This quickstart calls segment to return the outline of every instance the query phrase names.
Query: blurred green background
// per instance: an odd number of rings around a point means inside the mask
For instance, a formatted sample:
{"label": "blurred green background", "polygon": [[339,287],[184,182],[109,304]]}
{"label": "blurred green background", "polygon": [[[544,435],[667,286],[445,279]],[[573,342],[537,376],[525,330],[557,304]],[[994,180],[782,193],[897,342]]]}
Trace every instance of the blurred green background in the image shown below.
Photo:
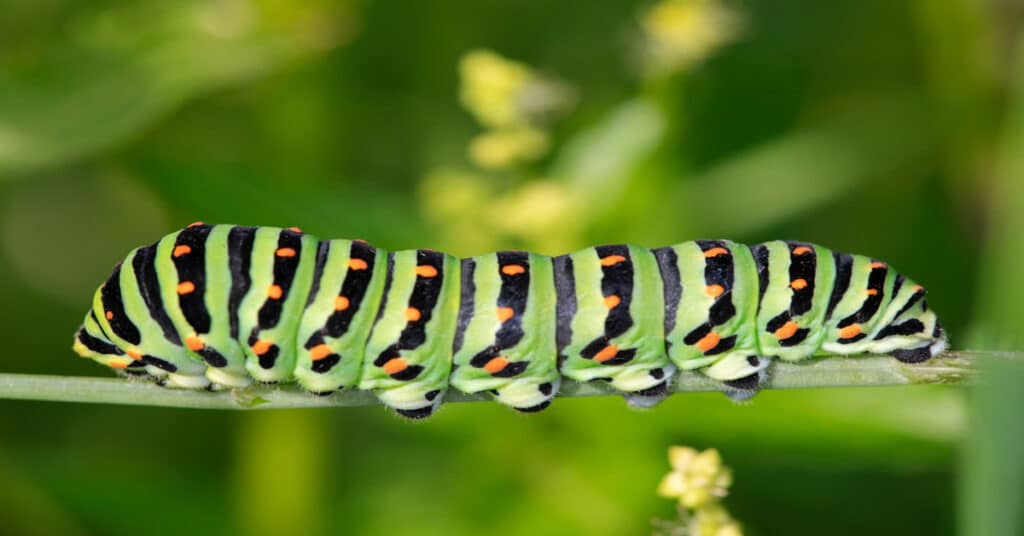
{"label": "blurred green background", "polygon": [[[138,1],[1,0],[0,13],[0,324],[3,334],[2,372],[106,375],[70,351],[71,338],[97,286],[126,251],[194,221],[297,226],[320,237],[364,238],[383,248],[433,247],[462,256],[511,247],[558,253],[589,244],[623,242],[655,246],[701,237],[739,240],[800,239],[883,258],[927,287],[956,348],[1021,349],[1024,308],[1024,89],[1020,4],[1004,0],[645,2],[433,2],[289,0]],[[673,502],[655,496],[669,444],[719,448],[737,480],[726,504],[748,534],[1003,534],[1021,528],[1020,442],[1017,383],[1005,381],[976,397],[951,386],[764,392],[750,404],[736,405],[720,395],[676,395],[652,411],[630,411],[620,399],[564,399],[538,415],[520,415],[494,404],[451,404],[425,423],[408,423],[378,408],[241,413],[0,401],[0,533],[23,534],[340,534],[649,534],[651,517],[673,517]]]}

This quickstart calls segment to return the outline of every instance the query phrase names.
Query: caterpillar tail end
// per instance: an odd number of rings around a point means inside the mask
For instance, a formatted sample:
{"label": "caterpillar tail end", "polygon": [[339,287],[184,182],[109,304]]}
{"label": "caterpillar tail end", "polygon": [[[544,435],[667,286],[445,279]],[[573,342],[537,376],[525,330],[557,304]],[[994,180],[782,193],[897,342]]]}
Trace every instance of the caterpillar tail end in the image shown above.
{"label": "caterpillar tail end", "polygon": [[936,321],[932,334],[932,340],[926,344],[915,348],[907,349],[898,349],[891,352],[892,356],[900,362],[909,364],[920,363],[925,361],[945,352],[948,348],[948,338],[946,332],[942,326]]}

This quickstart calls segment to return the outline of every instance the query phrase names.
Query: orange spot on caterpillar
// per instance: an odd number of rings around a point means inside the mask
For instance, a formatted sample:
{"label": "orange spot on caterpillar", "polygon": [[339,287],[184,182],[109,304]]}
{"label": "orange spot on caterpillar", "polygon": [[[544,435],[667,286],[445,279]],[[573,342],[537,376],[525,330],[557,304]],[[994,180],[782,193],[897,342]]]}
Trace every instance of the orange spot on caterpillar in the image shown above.
{"label": "orange spot on caterpillar", "polygon": [[922,285],[918,284],[913,287],[913,290],[915,293],[920,291],[924,290],[924,287]]}
{"label": "orange spot on caterpillar", "polygon": [[504,322],[514,317],[514,310],[510,307],[498,307],[496,313],[497,311],[497,317],[499,321]]}
{"label": "orange spot on caterpillar", "polygon": [[112,361],[109,363],[109,367],[116,369],[123,369],[127,368],[128,364],[124,362],[120,361]]}
{"label": "orange spot on caterpillar", "polygon": [[717,284],[713,285],[706,286],[706,291],[709,296],[713,297],[717,297],[722,295],[725,290],[723,286]]}
{"label": "orange spot on caterpillar", "polygon": [[869,296],[874,296],[878,294],[878,290],[873,288],[869,288],[864,292]]}
{"label": "orange spot on caterpillar", "polygon": [[251,348],[256,355],[260,356],[266,353],[271,349],[272,345],[271,341],[263,340],[258,340],[253,344],[252,344]]}
{"label": "orange spot on caterpillar", "polygon": [[797,255],[802,255],[806,254],[811,253],[812,249],[810,247],[806,246],[800,246],[793,249],[792,254]]}
{"label": "orange spot on caterpillar", "polygon": [[204,225],[205,223],[202,221],[195,221],[187,226],[187,228],[190,228]]}
{"label": "orange spot on caterpillar", "polygon": [[845,339],[849,339],[855,337],[861,333],[862,331],[861,327],[857,324],[854,324],[840,329],[839,334],[840,338]]}
{"label": "orange spot on caterpillar", "polygon": [[323,359],[327,357],[332,354],[331,348],[326,344],[322,344],[315,346],[309,350],[311,360],[316,361]]}
{"label": "orange spot on caterpillar", "polygon": [[289,258],[291,257],[295,257],[297,253],[295,249],[285,247],[287,248],[280,248],[275,251],[275,255],[278,257],[285,257]]}
{"label": "orange spot on caterpillar", "polygon": [[780,340],[784,340],[789,338],[793,336],[798,332],[799,326],[796,322],[792,321],[787,321],[784,325],[776,330],[773,334]]}
{"label": "orange spot on caterpillar", "polygon": [[359,238],[355,239],[354,238],[353,242],[362,243],[362,244],[366,244],[368,242],[364,239]]}
{"label": "orange spot on caterpillar", "polygon": [[698,341],[697,340],[696,346],[700,351],[705,352],[712,350],[720,343],[720,335],[714,332],[710,332]]}
{"label": "orange spot on caterpillar", "polygon": [[277,300],[281,298],[283,294],[283,290],[279,285],[273,284],[268,287],[267,296],[271,299]]}
{"label": "orange spot on caterpillar", "polygon": [[407,363],[403,358],[397,357],[399,358],[393,358],[384,363],[383,369],[387,374],[392,375],[401,372],[409,367]]}
{"label": "orange spot on caterpillar", "polygon": [[791,281],[790,286],[795,290],[802,290],[808,286],[807,280],[800,278]]}
{"label": "orange spot on caterpillar", "polygon": [[336,311],[343,311],[349,308],[350,304],[350,300],[345,296],[337,296],[334,303],[334,307]]}
{"label": "orange spot on caterpillar", "polygon": [[191,253],[192,249],[190,246],[183,244],[175,246],[173,250],[172,255],[175,259]]}
{"label": "orange spot on caterpillar", "polygon": [[523,274],[526,270],[524,266],[513,264],[501,266],[501,272],[504,274],[509,276]]}
{"label": "orange spot on caterpillar", "polygon": [[612,309],[620,304],[621,300],[619,296],[615,295],[609,295],[604,297],[604,304],[608,309]]}
{"label": "orange spot on caterpillar", "polygon": [[195,286],[193,282],[189,281],[182,281],[177,286],[177,293],[180,295],[186,295],[191,293],[195,291]]}
{"label": "orange spot on caterpillar", "polygon": [[726,255],[730,253],[726,248],[722,247],[715,247],[704,252],[705,258],[713,258],[722,255]]}
{"label": "orange spot on caterpillar", "polygon": [[617,346],[613,345],[608,345],[599,352],[594,356],[594,360],[600,363],[602,363],[612,359],[616,356],[619,350]]}
{"label": "orange spot on caterpillar", "polygon": [[428,265],[418,265],[415,270],[416,275],[420,277],[431,278],[435,277],[439,274],[435,267]]}
{"label": "orange spot on caterpillar", "polygon": [[606,267],[613,266],[619,263],[626,261],[626,257],[619,255],[610,255],[600,259],[600,265]]}
{"label": "orange spot on caterpillar", "polygon": [[199,337],[195,336],[188,336],[185,340],[186,347],[193,351],[198,351],[204,348],[205,344]]}
{"label": "orange spot on caterpillar", "polygon": [[112,320],[114,317],[114,313],[111,311],[106,311],[105,316],[106,319],[108,320]]}
{"label": "orange spot on caterpillar", "polygon": [[133,361],[139,361],[143,358],[141,352],[136,349],[130,349],[125,352]]}
{"label": "orange spot on caterpillar", "polygon": [[505,357],[501,356],[498,356],[491,359],[485,364],[483,368],[488,372],[492,374],[497,373],[501,371],[508,365],[509,361]]}
{"label": "orange spot on caterpillar", "polygon": [[364,270],[368,268],[367,262],[361,259],[354,258],[349,260],[348,264],[348,268],[352,270]]}
{"label": "orange spot on caterpillar", "polygon": [[408,307],[405,312],[406,319],[410,322],[415,322],[420,320],[422,316],[421,312],[419,309],[412,307]]}
{"label": "orange spot on caterpillar", "polygon": [[295,233],[301,233],[303,232],[301,228],[297,226],[293,226],[286,229],[289,231],[291,231]]}
{"label": "orange spot on caterpillar", "polygon": [[882,262],[875,261],[870,264],[870,268],[872,269],[876,269],[887,268],[887,264]]}

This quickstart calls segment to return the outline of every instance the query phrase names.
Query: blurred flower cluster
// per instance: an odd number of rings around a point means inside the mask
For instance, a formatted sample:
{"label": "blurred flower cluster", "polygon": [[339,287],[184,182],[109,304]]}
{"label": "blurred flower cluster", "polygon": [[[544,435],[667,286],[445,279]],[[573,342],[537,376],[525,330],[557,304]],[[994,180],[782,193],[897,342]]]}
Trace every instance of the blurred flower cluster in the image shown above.
{"label": "blurred flower cluster", "polygon": [[539,76],[534,69],[524,64],[507,59],[492,51],[479,49],[464,54],[459,66],[461,103],[486,130],[470,141],[469,154],[472,161],[482,168],[491,170],[507,168],[519,163],[532,161],[546,154],[550,145],[549,136],[542,124],[544,119],[570,106],[572,101],[571,92],[561,84]]}
{"label": "blurred flower cluster", "polygon": [[732,483],[732,474],[730,469],[722,464],[721,456],[716,449],[709,449],[701,452],[689,447],[674,446],[669,448],[668,456],[672,469],[662,480],[657,491],[659,495],[677,500],[679,507],[679,521],[665,524],[665,528],[671,534],[684,534],[688,536],[741,536],[742,532],[738,524],[729,514],[720,502],[728,493],[728,489]]}
{"label": "blurred flower cluster", "polygon": [[471,49],[458,60],[459,101],[483,129],[467,143],[467,157],[474,167],[444,166],[427,172],[419,185],[424,216],[437,226],[441,247],[465,255],[512,247],[556,255],[580,246],[593,225],[619,210],[623,192],[653,191],[661,188],[652,164],[666,141],[670,116],[679,113],[674,93],[654,90],[649,77],[661,80],[684,78],[688,69],[737,36],[738,18],[717,0],[665,0],[637,14],[642,31],[641,62],[645,69],[632,94],[571,132],[559,131],[560,139],[554,139],[553,121],[566,115],[576,105],[576,90],[553,75],[488,49]]}
{"label": "blurred flower cluster", "polygon": [[655,75],[669,74],[684,70],[704,60],[722,46],[736,40],[741,26],[741,20],[737,13],[727,7],[719,0],[664,0],[655,4],[642,14],[640,22],[644,38],[643,59],[648,74]]}

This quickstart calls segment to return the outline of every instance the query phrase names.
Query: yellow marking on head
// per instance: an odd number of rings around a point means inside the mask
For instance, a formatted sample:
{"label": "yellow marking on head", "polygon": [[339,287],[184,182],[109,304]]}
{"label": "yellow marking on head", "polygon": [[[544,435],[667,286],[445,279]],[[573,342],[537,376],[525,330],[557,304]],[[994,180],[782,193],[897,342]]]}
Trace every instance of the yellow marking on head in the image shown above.
{"label": "yellow marking on head", "polygon": [[485,364],[483,368],[488,372],[492,374],[497,373],[501,371],[508,365],[509,361],[505,357],[501,356],[498,356],[491,359]]}
{"label": "yellow marking on head", "polygon": [[178,258],[191,253],[192,249],[189,245],[182,244],[174,247],[172,254],[173,258]]}
{"label": "yellow marking on head", "polygon": [[367,262],[361,259],[355,258],[349,260],[348,264],[348,268],[352,270],[364,270],[368,268]]}
{"label": "yellow marking on head", "polygon": [[849,339],[855,337],[861,333],[862,331],[861,327],[857,324],[852,324],[852,325],[839,329],[839,334],[840,338],[845,339]]}
{"label": "yellow marking on head", "polygon": [[810,247],[804,246],[800,246],[798,247],[797,247],[792,250],[792,254],[797,255],[802,255],[806,254],[811,253],[812,249]]}
{"label": "yellow marking on head", "polygon": [[504,322],[514,317],[514,310],[510,307],[498,307],[496,311],[497,317],[500,322]]}
{"label": "yellow marking on head", "polygon": [[807,287],[808,285],[807,281],[803,278],[799,278],[791,281],[790,286],[795,290],[801,290]]}
{"label": "yellow marking on head", "polygon": [[295,249],[287,247],[283,248],[280,248],[275,251],[275,255],[278,257],[283,257],[288,258],[295,257],[297,253]]}
{"label": "yellow marking on head", "polygon": [[193,282],[189,281],[181,281],[177,286],[177,293],[180,295],[186,295],[191,293],[195,291],[195,286]]}
{"label": "yellow marking on head", "polygon": [[279,285],[273,284],[268,287],[267,296],[271,299],[277,300],[281,298],[283,294],[283,290]]}
{"label": "yellow marking on head", "polygon": [[409,367],[407,363],[402,357],[396,357],[398,358],[393,358],[384,363],[383,369],[387,374],[391,375],[399,373]]}
{"label": "yellow marking on head", "polygon": [[311,361],[317,361],[323,359],[327,357],[333,353],[331,348],[326,344],[322,344],[315,346],[309,350]]}
{"label": "yellow marking on head", "polygon": [[608,345],[596,354],[593,359],[598,362],[602,363],[612,359],[616,356],[619,350],[617,346],[613,345]]}
{"label": "yellow marking on head", "polygon": [[336,311],[343,311],[348,309],[350,305],[350,300],[345,296],[337,296],[334,303],[334,307]]}
{"label": "yellow marking on head", "polygon": [[717,347],[721,339],[719,334],[714,332],[710,332],[698,341],[697,340],[696,346],[700,351],[705,352],[709,351]]}
{"label": "yellow marking on head", "polygon": [[422,316],[421,312],[419,309],[412,307],[408,307],[405,312],[405,316],[408,322],[415,322],[420,320]]}
{"label": "yellow marking on head", "polygon": [[789,320],[781,327],[774,332],[774,335],[780,340],[784,340],[789,338],[795,335],[799,329],[799,325],[795,321]]}
{"label": "yellow marking on head", "polygon": [[415,270],[416,275],[420,277],[428,278],[432,278],[438,276],[438,271],[435,267],[428,265],[418,265]]}
{"label": "yellow marking on head", "polygon": [[257,341],[250,347],[257,356],[261,356],[265,354],[270,350],[272,346],[272,342],[263,339]]}
{"label": "yellow marking on head", "polygon": [[621,255],[609,255],[611,256],[601,257],[600,262],[601,266],[608,267],[613,266],[619,263],[627,261],[625,257]]}
{"label": "yellow marking on head", "polygon": [[526,270],[524,266],[519,265],[515,264],[509,264],[501,267],[501,272],[505,275],[511,276],[525,273]]}
{"label": "yellow marking on head", "polygon": [[190,336],[185,338],[185,343],[188,348],[193,351],[198,351],[204,348],[205,344],[198,336]]}
{"label": "yellow marking on head", "polygon": [[715,247],[708,250],[703,253],[705,258],[713,258],[722,255],[726,255],[730,253],[726,248],[722,247]]}
{"label": "yellow marking on head", "polygon": [[717,297],[722,295],[726,289],[721,285],[715,284],[706,286],[706,292],[709,296],[713,297]]}

